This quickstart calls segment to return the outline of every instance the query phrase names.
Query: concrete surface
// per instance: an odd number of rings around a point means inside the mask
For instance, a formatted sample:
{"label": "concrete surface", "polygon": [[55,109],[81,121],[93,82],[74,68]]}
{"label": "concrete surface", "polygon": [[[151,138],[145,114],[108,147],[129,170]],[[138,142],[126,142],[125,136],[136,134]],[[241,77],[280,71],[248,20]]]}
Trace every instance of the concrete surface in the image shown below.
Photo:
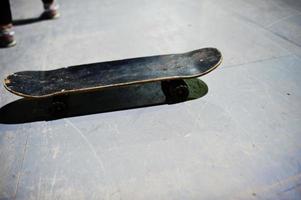
{"label": "concrete surface", "polygon": [[[18,43],[16,47],[8,49],[0,49],[0,79],[13,72],[24,70],[43,70],[85,63],[133,57],[182,52],[207,46],[217,47],[223,52],[224,60],[222,67],[202,78],[209,85],[209,93],[201,99],[174,105],[167,105],[84,116],[51,121],[9,125],[0,123],[0,199],[175,199],[301,199],[301,21],[301,2],[296,0],[139,0],[93,0],[89,1],[65,0],[60,2],[62,15],[59,20],[38,22],[15,27]],[[43,8],[38,0],[23,1],[12,0],[13,15],[17,20],[37,17]],[[0,107],[20,98],[0,87]]]}

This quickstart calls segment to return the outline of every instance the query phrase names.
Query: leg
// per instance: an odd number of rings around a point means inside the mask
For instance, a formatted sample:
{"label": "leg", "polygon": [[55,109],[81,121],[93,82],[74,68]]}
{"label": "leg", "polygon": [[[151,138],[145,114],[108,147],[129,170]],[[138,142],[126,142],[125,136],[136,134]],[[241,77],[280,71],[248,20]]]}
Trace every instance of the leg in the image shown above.
{"label": "leg", "polygon": [[10,4],[9,0],[1,0],[0,3],[0,23],[1,27],[3,25],[11,24],[12,22],[12,17],[11,13]]}
{"label": "leg", "polygon": [[45,4],[51,4],[55,1],[53,0],[43,0],[41,1]]}
{"label": "leg", "polygon": [[0,0],[0,47],[8,47],[13,46],[17,43],[16,42],[14,39],[14,33],[12,30],[12,17],[11,13],[10,4],[9,0]]}
{"label": "leg", "polygon": [[59,17],[58,7],[59,7],[55,0],[42,0],[44,9],[44,11],[41,16],[42,19],[54,19]]}

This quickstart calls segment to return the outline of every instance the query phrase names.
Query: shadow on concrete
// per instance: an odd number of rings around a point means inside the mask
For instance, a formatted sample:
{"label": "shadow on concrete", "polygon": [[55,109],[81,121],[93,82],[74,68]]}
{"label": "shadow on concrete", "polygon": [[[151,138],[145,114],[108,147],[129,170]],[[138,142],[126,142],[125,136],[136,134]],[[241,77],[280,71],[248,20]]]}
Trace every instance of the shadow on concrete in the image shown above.
{"label": "shadow on concrete", "polygon": [[54,19],[49,19],[44,16],[43,13],[38,17],[36,17],[25,19],[16,19],[12,21],[14,22],[12,22],[14,26],[18,26],[27,25],[40,22],[45,21],[52,20]]}
{"label": "shadow on concrete", "polygon": [[[168,104],[161,89],[161,85],[158,81],[154,83],[150,83],[139,85],[134,85],[98,91],[82,93],[73,93],[63,96],[35,99],[30,99],[24,98],[8,104],[0,108],[0,123],[5,124],[12,124],[25,123],[39,121],[45,121],[54,120],[62,118],[80,116],[92,114],[116,111],[121,110]],[[189,88],[189,95],[188,100],[193,100],[202,97],[208,93],[208,87],[204,82],[198,79],[187,79],[185,81]],[[53,102],[56,102],[59,97],[59,102],[64,102],[62,109],[57,109],[53,110]]]}
{"label": "shadow on concrete", "polygon": [[43,21],[44,20],[40,17],[34,17],[36,18],[21,19],[19,19],[13,20],[13,25],[15,26],[19,26],[31,24]]}

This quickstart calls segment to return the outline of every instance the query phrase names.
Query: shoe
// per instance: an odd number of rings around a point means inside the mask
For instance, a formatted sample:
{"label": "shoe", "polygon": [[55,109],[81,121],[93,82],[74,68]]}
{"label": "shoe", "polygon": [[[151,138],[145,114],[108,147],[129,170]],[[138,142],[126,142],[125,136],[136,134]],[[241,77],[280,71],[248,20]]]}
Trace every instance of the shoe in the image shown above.
{"label": "shoe", "polygon": [[8,24],[10,25],[6,25],[4,26],[0,25],[0,48],[4,48],[11,47],[15,45],[16,45],[16,40],[14,38],[14,31],[12,29],[12,24]]}
{"label": "shoe", "polygon": [[43,19],[55,19],[59,17],[60,15],[58,11],[59,6],[56,2],[55,0],[53,3],[49,4],[44,4],[44,11],[41,15],[40,18]]}

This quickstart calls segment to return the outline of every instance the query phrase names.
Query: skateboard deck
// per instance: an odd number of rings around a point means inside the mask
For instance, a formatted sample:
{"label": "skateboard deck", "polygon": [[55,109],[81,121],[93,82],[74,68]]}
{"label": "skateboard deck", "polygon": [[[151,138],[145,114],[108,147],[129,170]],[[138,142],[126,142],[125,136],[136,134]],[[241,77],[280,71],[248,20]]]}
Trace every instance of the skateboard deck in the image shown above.
{"label": "skateboard deck", "polygon": [[162,81],[162,82],[171,80],[192,78],[204,75],[215,69],[221,63],[222,57],[221,53],[216,48],[204,48],[181,54],[174,54],[135,58],[97,63],[86,64],[45,71],[27,71],[17,72],[10,75],[4,80],[4,85],[7,90],[19,96],[30,98],[39,98],[71,93],[72,92],[80,92],[104,89],[111,87],[118,87],[127,85],[151,82]]}

